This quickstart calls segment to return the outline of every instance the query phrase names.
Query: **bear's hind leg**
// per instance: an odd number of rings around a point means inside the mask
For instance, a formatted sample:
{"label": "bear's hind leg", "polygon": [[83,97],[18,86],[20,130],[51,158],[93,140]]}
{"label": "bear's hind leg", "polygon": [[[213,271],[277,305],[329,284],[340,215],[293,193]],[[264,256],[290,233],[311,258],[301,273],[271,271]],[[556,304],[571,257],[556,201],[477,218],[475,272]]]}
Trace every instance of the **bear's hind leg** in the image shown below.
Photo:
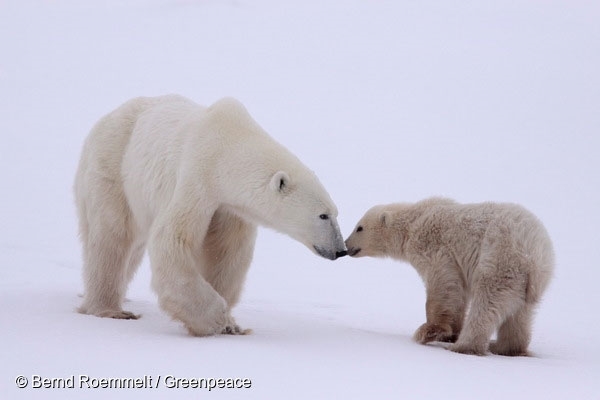
{"label": "bear's hind leg", "polygon": [[462,331],[456,343],[449,348],[453,351],[466,354],[484,355],[488,349],[490,338],[502,321],[517,311],[524,303],[522,296],[523,291],[518,288],[518,279],[503,279],[503,284],[499,284],[498,275],[492,274],[488,277],[481,280],[472,288],[473,294],[470,311],[467,317]]}
{"label": "bear's hind leg", "polygon": [[78,312],[104,317],[120,319],[137,319],[138,316],[130,312],[122,310],[121,306],[127,287],[127,261],[130,255],[131,240],[126,229],[121,229],[115,226],[111,227],[91,226],[87,238],[83,238],[84,242],[84,301]]}
{"label": "bear's hind leg", "polygon": [[127,285],[131,282],[142,260],[145,250],[146,246],[146,242],[141,242],[132,247],[128,260],[127,265],[126,276],[125,280]]}
{"label": "bear's hind leg", "polygon": [[509,356],[524,356],[528,355],[527,349],[531,339],[531,327],[534,305],[527,303],[514,314],[510,316],[503,322],[498,331],[497,340],[490,344],[490,351],[495,354]]}
{"label": "bear's hind leg", "polygon": [[131,225],[132,221],[131,214],[121,187],[113,180],[86,173],[85,166],[80,166],[75,186],[76,203],[78,210],[80,232],[83,248],[84,264],[83,268],[84,300],[78,311],[82,313],[103,317],[122,319],[138,319],[135,314],[122,310],[121,306],[127,287],[127,262],[130,256],[134,235]]}
{"label": "bear's hind leg", "polygon": [[222,333],[231,334],[243,334],[250,333],[250,330],[243,330],[235,322],[230,313],[232,308],[236,305],[239,299],[248,269],[252,260],[257,230],[256,226],[220,208],[213,216],[200,254],[202,274],[211,285],[227,302],[229,323]]}
{"label": "bear's hind leg", "polygon": [[484,355],[487,351],[490,338],[502,317],[494,310],[489,310],[488,306],[483,304],[475,297],[468,316],[466,320],[465,325],[458,339],[449,349],[455,352],[466,354]]}

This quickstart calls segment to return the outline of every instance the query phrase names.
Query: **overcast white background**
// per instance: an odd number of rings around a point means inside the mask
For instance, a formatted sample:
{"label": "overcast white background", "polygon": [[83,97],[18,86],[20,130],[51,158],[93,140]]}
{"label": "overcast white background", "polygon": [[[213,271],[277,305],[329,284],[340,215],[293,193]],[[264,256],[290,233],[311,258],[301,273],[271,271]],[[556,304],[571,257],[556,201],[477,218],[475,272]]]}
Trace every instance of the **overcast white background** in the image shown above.
{"label": "overcast white background", "polygon": [[[591,399],[600,397],[599,296],[600,111],[600,6],[595,1],[312,1],[280,2],[272,0],[182,1],[13,1],[0,1],[0,390],[5,398],[138,398],[248,398],[325,399],[330,398]],[[96,120],[133,96],[179,93],[207,105],[226,95],[239,98],[262,127],[315,171],[340,209],[339,222],[346,237],[365,210],[375,204],[444,195],[465,203],[489,200],[519,202],[539,216],[553,237],[557,261],[555,277],[537,313],[531,347],[534,357],[467,356],[412,342],[411,335],[424,319],[424,286],[410,265],[384,260],[344,258],[334,262],[318,258],[305,247],[280,234],[261,229],[244,293],[234,314],[241,326],[255,330],[251,336],[194,338],[159,310],[150,288],[150,268],[145,260],[130,288],[125,309],[144,315],[137,322],[100,319],[75,313],[81,291],[81,260],[71,188],[82,142]],[[113,390],[17,389],[14,380],[18,375],[56,378],[73,376],[118,377],[251,378],[252,389],[205,391],[201,389]]]}

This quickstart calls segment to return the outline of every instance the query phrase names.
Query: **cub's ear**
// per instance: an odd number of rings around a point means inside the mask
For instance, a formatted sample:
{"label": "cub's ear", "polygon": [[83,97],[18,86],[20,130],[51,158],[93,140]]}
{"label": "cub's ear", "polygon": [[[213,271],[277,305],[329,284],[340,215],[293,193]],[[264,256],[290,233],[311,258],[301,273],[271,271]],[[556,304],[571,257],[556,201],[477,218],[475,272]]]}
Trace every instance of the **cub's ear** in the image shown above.
{"label": "cub's ear", "polygon": [[390,211],[382,211],[380,215],[380,221],[381,225],[385,227],[389,227],[391,225],[392,221],[392,215]]}
{"label": "cub's ear", "polygon": [[272,177],[270,182],[270,186],[272,190],[280,192],[284,192],[289,185],[290,181],[290,179],[287,173],[283,171],[278,171]]}

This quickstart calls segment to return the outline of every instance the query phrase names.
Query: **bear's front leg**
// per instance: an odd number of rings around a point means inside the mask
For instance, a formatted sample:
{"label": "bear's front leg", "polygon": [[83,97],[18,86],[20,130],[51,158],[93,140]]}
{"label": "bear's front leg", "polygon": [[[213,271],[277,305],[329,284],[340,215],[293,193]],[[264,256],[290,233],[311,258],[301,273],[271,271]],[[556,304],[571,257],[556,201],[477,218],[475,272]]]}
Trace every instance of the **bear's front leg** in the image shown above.
{"label": "bear's front leg", "polygon": [[434,341],[445,342],[453,342],[457,340],[457,335],[453,334],[451,326],[448,324],[439,324],[426,322],[419,327],[415,332],[413,338],[417,343],[426,344]]}
{"label": "bear's front leg", "polygon": [[163,310],[175,319],[182,321],[192,336],[207,336],[222,333],[228,328],[230,320],[225,300],[197,273],[191,273],[176,278],[173,274],[165,273],[160,266],[153,267],[152,286],[158,296],[159,304]]}
{"label": "bear's front leg", "polygon": [[435,341],[444,342],[456,342],[461,331],[465,313],[466,295],[460,278],[455,272],[455,270],[445,266],[442,273],[431,273],[427,282],[427,295],[426,310],[427,322],[422,325],[414,334],[414,340],[420,343],[424,344]]}
{"label": "bear's front leg", "polygon": [[238,325],[237,324],[234,319],[230,314],[228,317],[228,321],[225,328],[223,329],[221,333],[223,334],[234,335],[247,335],[252,333],[252,329],[243,329]]}
{"label": "bear's front leg", "polygon": [[203,336],[219,334],[226,330],[231,321],[227,303],[202,276],[193,257],[194,250],[191,246],[195,243],[202,243],[202,236],[198,232],[206,232],[207,224],[203,224],[199,221],[194,221],[194,227],[199,229],[190,233],[186,228],[190,226],[190,220],[178,225],[176,218],[169,218],[165,216],[162,220],[168,222],[161,224],[159,220],[151,234],[148,247],[152,271],[152,286],[158,297],[160,306],[173,318],[182,321],[190,333],[195,336]]}

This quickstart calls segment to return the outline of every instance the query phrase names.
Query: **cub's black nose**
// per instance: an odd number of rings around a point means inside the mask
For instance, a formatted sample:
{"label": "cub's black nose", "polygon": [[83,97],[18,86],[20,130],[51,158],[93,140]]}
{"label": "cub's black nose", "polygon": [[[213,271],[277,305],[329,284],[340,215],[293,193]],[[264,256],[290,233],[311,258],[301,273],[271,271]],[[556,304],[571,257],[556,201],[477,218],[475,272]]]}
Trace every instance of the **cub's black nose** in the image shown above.
{"label": "cub's black nose", "polygon": [[347,255],[348,253],[345,249],[344,251],[340,251],[336,252],[336,258],[339,258]]}

